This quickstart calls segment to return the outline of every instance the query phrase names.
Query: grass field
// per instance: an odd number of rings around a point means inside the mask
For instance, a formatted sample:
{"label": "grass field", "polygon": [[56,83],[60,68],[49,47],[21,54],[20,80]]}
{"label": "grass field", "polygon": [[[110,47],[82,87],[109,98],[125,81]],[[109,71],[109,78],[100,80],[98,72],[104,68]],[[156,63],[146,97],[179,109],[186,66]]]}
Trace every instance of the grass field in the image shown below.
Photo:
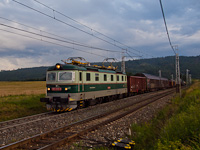
{"label": "grass field", "polygon": [[31,95],[38,94],[45,94],[46,84],[46,82],[44,81],[33,81],[31,82],[0,82],[0,97],[8,96],[13,95],[28,95],[33,94]]}
{"label": "grass field", "polygon": [[[182,90],[182,96],[181,98],[178,96],[171,100],[171,103],[168,105],[155,116],[155,118],[148,122],[141,124],[132,124],[131,127],[132,135],[127,138],[134,140],[136,144],[133,150],[200,150],[200,82],[198,79],[191,87],[186,90]],[[109,148],[103,147],[101,148],[97,148],[94,150],[110,150]]]}
{"label": "grass field", "polygon": [[196,81],[190,88],[182,92],[182,97],[177,96],[176,98],[172,99],[171,103],[161,111],[158,114],[152,121],[141,125],[135,124],[132,125],[132,132],[133,133],[132,139],[136,141],[136,145],[135,149],[154,150],[179,150],[177,149],[184,150],[200,150],[200,92],[200,81]]}
{"label": "grass field", "polygon": [[45,96],[45,88],[46,90],[45,84],[47,84],[43,81],[35,81],[31,82],[0,82],[0,121],[4,121],[17,118],[35,114],[46,112],[45,104],[40,102],[40,98]]}

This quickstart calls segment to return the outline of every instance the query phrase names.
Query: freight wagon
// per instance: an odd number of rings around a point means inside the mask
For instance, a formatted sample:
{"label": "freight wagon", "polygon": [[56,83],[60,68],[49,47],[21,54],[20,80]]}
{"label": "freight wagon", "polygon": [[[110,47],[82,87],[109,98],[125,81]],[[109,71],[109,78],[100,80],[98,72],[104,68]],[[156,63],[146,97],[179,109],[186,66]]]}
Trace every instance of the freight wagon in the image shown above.
{"label": "freight wagon", "polygon": [[138,73],[134,76],[138,76],[146,78],[147,90],[148,91],[155,91],[157,90],[169,88],[169,82],[167,78],[160,77],[145,73]]}
{"label": "freight wagon", "polygon": [[147,84],[146,79],[145,77],[133,76],[129,76],[127,77],[128,81],[127,79],[128,83],[127,81],[128,92],[129,96],[130,96],[137,93],[144,93],[147,89]]}

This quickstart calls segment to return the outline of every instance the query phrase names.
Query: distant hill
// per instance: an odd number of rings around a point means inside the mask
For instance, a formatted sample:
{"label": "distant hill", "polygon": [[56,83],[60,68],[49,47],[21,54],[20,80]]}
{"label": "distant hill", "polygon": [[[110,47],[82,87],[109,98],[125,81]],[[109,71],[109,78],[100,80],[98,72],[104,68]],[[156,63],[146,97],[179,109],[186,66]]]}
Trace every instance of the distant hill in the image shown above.
{"label": "distant hill", "polygon": [[[129,75],[133,75],[137,73],[147,73],[155,75],[158,75],[158,70],[162,70],[162,76],[167,78],[171,78],[171,74],[174,74],[174,79],[175,77],[175,57],[173,56],[167,56],[169,57],[156,58],[148,59],[144,59],[129,61],[126,62],[126,73]],[[4,71],[0,72],[0,81],[30,81],[45,80],[47,67],[36,67],[34,68],[26,68],[10,71]],[[181,75],[183,79],[185,78],[186,70],[187,69],[189,69],[191,74],[192,74],[192,78],[200,79],[200,56],[194,56],[190,57],[180,56],[180,61]],[[119,66],[122,64],[118,63],[116,64]]]}
{"label": "distant hill", "polygon": [[35,67],[33,68],[25,68],[9,71],[4,71],[0,72],[0,81],[38,81],[45,80],[46,76],[46,71],[48,67]]}
{"label": "distant hill", "polygon": [[[173,56],[170,56],[166,57],[149,59],[143,59],[139,60],[131,61],[126,62],[126,70],[128,73],[132,73],[134,74],[138,72],[142,72],[151,74],[158,75],[158,70],[161,70],[162,72],[162,76],[165,77],[170,78],[171,74],[173,74],[175,79],[175,57]],[[190,57],[180,56],[180,63],[181,77],[182,75],[183,79],[186,77],[184,77],[186,73],[186,69],[189,69],[191,74],[192,74],[192,78],[200,79],[200,56]]]}

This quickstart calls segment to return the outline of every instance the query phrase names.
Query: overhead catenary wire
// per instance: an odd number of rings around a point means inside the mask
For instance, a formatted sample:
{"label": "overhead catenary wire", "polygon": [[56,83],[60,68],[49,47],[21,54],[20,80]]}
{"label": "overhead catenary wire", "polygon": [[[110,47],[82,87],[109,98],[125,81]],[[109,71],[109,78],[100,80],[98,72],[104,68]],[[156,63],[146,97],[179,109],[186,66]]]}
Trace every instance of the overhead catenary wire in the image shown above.
{"label": "overhead catenary wire", "polygon": [[112,52],[116,52],[121,53],[118,51],[108,50],[94,47],[90,46],[88,46],[72,42],[71,42],[64,40],[48,36],[43,35],[40,33],[41,34],[37,33],[36,33],[22,29],[14,27],[4,24],[0,23],[1,26],[3,26],[14,29],[20,31],[25,32],[31,34],[37,35],[38,36],[43,37],[54,40],[61,42],[62,42],[75,45],[84,47],[88,48],[92,48],[103,51]]}
{"label": "overhead catenary wire", "polygon": [[51,16],[45,13],[31,7],[15,0],[12,0],[15,2],[30,9],[35,11],[50,18],[54,19],[59,22],[71,27],[80,31],[94,37],[107,43],[117,47],[121,49],[123,49],[123,47],[118,46],[112,43],[101,38],[97,36],[95,36],[95,35],[81,29],[70,24],[66,22]]}
{"label": "overhead catenary wire", "polygon": [[176,54],[176,53],[172,45],[169,34],[166,21],[163,7],[162,2],[163,1],[159,0],[161,9],[164,22],[167,34],[169,42],[170,45],[174,53]]}
{"label": "overhead catenary wire", "polygon": [[32,39],[44,42],[59,46],[71,49],[82,52],[94,55],[101,57],[106,58],[105,56],[90,52],[86,51],[76,48],[64,45],[53,42],[46,40],[37,38],[22,34],[10,31],[4,29],[0,29],[0,30],[5,32],[10,33],[21,36]]}
{"label": "overhead catenary wire", "polygon": [[0,20],[1,19],[14,23],[21,25],[25,27],[26,27],[36,30],[44,32],[42,33],[47,33],[47,34],[55,36],[61,38],[74,42],[82,44],[83,43],[78,42],[74,40],[68,39],[65,37],[60,36],[53,33],[52,33],[39,29],[36,28],[28,25],[26,25],[22,23],[20,23],[16,21],[5,18],[0,16]]}
{"label": "overhead catenary wire", "polygon": [[136,59],[133,57],[139,57],[137,56],[132,56],[127,52],[126,52],[130,58],[131,57],[134,61]]}
{"label": "overhead catenary wire", "polygon": [[[28,8],[41,14],[48,17],[53,19],[59,22],[71,27],[80,31],[96,38],[102,41],[112,45],[121,49],[123,49],[123,47],[117,45],[112,43],[112,42],[106,40],[97,36],[92,33],[90,33],[86,31],[72,25],[66,22],[56,18],[55,15],[55,13],[53,17],[52,16],[38,10],[27,5],[20,2],[16,0],[11,0],[23,6]],[[55,12],[59,12],[54,9],[49,7],[49,9],[51,9]],[[116,40],[112,39],[113,40],[114,40],[114,42],[120,43],[120,42]],[[132,48],[130,47],[129,47],[126,45],[122,43],[120,44],[123,45],[124,45],[128,47],[128,48]],[[92,29],[93,28],[87,27],[89,28],[96,32],[96,30]],[[97,31],[98,33],[102,35],[105,35],[101,33]],[[137,51],[141,53],[143,52]],[[149,55],[149,56],[151,55],[147,54],[145,55]],[[110,36],[109,38],[111,39]],[[133,50],[135,50],[134,48]]]}
{"label": "overhead catenary wire", "polygon": [[76,23],[81,25],[87,28],[92,31],[97,33],[111,40],[115,43],[118,43],[124,46],[140,53],[143,53],[141,51],[134,49],[131,47],[124,44],[119,41],[112,38],[107,35],[100,32],[82,23],[76,20],[71,17],[68,16],[63,13],[61,13],[61,12],[54,9],[47,5],[43,3],[38,1],[39,0],[32,0],[42,5],[47,8],[48,8],[54,12],[55,12],[75,22],[76,22]]}
{"label": "overhead catenary wire", "polygon": [[23,24],[6,18],[0,16],[0,20],[1,19],[15,23],[29,28],[32,29],[36,30],[42,33],[46,33],[50,35],[54,35],[53,36],[68,40],[69,41],[64,41],[66,42],[74,45],[90,48],[100,50],[113,52],[117,52],[122,53],[119,51],[113,50],[101,48],[88,45],[84,44],[80,42],[78,42],[74,40],[68,39],[66,38],[52,33],[44,31],[45,30],[38,29],[34,27]]}

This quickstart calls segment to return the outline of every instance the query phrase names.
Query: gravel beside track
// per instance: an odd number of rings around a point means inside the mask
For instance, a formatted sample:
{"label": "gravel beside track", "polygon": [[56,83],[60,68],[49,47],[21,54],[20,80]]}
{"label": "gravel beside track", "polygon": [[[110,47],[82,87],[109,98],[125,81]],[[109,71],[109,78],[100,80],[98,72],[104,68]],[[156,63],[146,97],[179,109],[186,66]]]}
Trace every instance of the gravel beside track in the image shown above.
{"label": "gravel beside track", "polygon": [[117,139],[126,137],[128,135],[132,134],[130,131],[130,125],[134,123],[138,124],[147,122],[152,119],[159,110],[160,110],[169,103],[172,98],[173,98],[174,94],[165,97],[141,109],[118,120],[107,125],[103,127],[89,133],[87,135],[81,136],[79,141],[74,143],[74,144],[62,146],[63,147],[58,148],[58,150],[79,150],[105,146],[107,147],[111,146],[112,142]]}
{"label": "gravel beside track", "polygon": [[[97,105],[83,109],[77,110],[70,112],[60,114],[46,118],[41,119],[41,120],[36,123],[30,122],[32,123],[23,124],[23,126],[17,126],[14,128],[7,128],[3,130],[0,130],[0,146],[20,140],[38,134],[43,133],[56,128],[61,127],[68,124],[85,119],[86,118],[101,114],[117,108],[122,106],[125,104],[132,103],[133,101],[137,101],[141,100],[141,98],[149,97],[149,95],[153,95],[157,93],[150,93],[148,94],[139,95],[132,97],[130,97],[123,99],[102,104],[101,105]],[[162,93],[164,91],[159,91],[158,93]]]}
{"label": "gravel beside track", "polygon": [[50,115],[55,115],[55,113],[53,112],[45,112],[47,113],[35,114],[37,115],[28,116],[24,117],[11,120],[0,122],[0,130],[3,130],[7,128],[11,128],[11,127],[15,126],[28,122],[28,121],[32,121],[37,120],[42,118],[52,116]]}

